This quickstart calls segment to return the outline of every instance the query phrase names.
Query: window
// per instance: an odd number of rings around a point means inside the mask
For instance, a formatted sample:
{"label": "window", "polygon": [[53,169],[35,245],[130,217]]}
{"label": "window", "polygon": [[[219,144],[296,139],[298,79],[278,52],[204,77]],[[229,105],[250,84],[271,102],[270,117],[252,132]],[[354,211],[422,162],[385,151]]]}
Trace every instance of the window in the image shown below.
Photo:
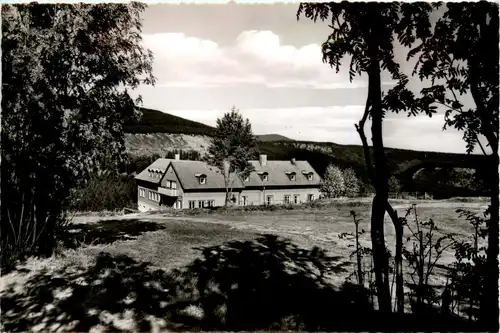
{"label": "window", "polygon": [[246,196],[242,196],[241,199],[241,205],[246,206],[248,201],[248,197]]}
{"label": "window", "polygon": [[166,188],[171,188],[171,182],[172,181],[168,180],[166,182]]}
{"label": "window", "polygon": [[294,203],[296,204],[300,202],[300,195],[294,195]]}
{"label": "window", "polygon": [[295,181],[296,179],[296,175],[295,174],[291,174],[290,176],[290,180]]}
{"label": "window", "polygon": [[200,208],[204,208],[204,201],[203,200],[199,200],[198,203],[198,207]]}
{"label": "window", "polygon": [[272,205],[273,201],[273,197],[272,195],[268,195],[266,198],[266,201],[267,205]]}
{"label": "window", "polygon": [[148,191],[148,199],[151,200],[152,200],[152,192],[150,191]]}
{"label": "window", "polygon": [[286,204],[290,204],[290,195],[285,195],[284,198],[284,203]]}
{"label": "window", "polygon": [[308,176],[307,175],[309,181],[312,181],[313,179],[313,173],[309,173]]}
{"label": "window", "polygon": [[171,187],[172,189],[176,189],[177,188],[176,183],[175,181],[171,181]]}
{"label": "window", "polygon": [[245,182],[248,182],[249,180],[249,176],[246,176],[244,179]]}
{"label": "window", "polygon": [[208,200],[206,204],[207,207],[215,207],[215,200]]}
{"label": "window", "polygon": [[263,176],[263,181],[268,181],[268,176],[269,175],[265,174]]}
{"label": "window", "polygon": [[308,201],[313,201],[314,199],[314,194],[309,194],[308,197]]}
{"label": "window", "polygon": [[200,184],[206,184],[206,177],[200,177],[199,180]]}
{"label": "window", "polygon": [[192,200],[190,201],[189,202],[189,207],[190,209],[194,209],[196,206],[196,201]]}

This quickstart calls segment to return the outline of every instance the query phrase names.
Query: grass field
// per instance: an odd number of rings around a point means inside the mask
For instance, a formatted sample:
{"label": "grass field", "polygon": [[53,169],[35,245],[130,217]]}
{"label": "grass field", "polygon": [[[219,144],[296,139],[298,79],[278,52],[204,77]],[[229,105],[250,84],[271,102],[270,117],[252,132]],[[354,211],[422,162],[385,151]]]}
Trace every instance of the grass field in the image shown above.
{"label": "grass field", "polygon": [[[301,294],[297,290],[307,289],[309,296],[313,287],[304,287],[314,274],[323,276],[323,268],[327,266],[322,290],[333,285],[338,287],[352,269],[349,257],[352,241],[339,239],[339,233],[353,232],[352,209],[363,219],[360,226],[368,232],[361,239],[362,244],[370,247],[369,228],[370,204],[367,200],[356,202],[339,201],[325,207],[270,211],[234,212],[173,216],[169,214],[137,214],[105,217],[79,216],[74,218],[70,239],[56,256],[46,259],[31,259],[16,271],[1,277],[2,317],[4,329],[14,331],[26,331],[34,328],[57,331],[87,331],[91,328],[100,331],[112,328],[120,330],[144,330],[173,329],[168,322],[183,322],[181,328],[200,327],[188,321],[194,318],[209,317],[207,309],[214,296],[232,292],[234,284],[238,290],[250,281],[273,281],[269,276],[274,274],[280,286],[269,287],[267,294],[292,286],[277,297],[283,299],[290,294]],[[459,220],[455,211],[460,208],[480,213],[487,206],[488,202],[428,201],[417,204],[419,219],[432,218],[443,233],[451,233],[461,238],[467,237],[472,230],[465,220]],[[209,303],[200,294],[199,284],[204,273],[212,284],[217,283],[216,292]],[[228,297],[225,305],[214,310],[218,316],[230,321]],[[389,219],[385,223],[388,247],[393,250],[393,228]],[[394,201],[393,206],[402,216],[411,203],[407,201]],[[298,329],[296,325],[271,321],[273,325],[255,326]],[[442,259],[443,264],[453,261],[453,253],[449,250]],[[303,280],[286,283],[286,277],[304,275]],[[166,310],[158,304],[176,304],[176,310]],[[273,308],[285,307],[297,301],[289,300]],[[240,300],[251,294],[237,294]],[[127,296],[135,299],[126,304]],[[253,295],[257,292],[254,285],[251,289]],[[313,250],[315,246],[324,252]],[[321,279],[315,277],[314,284]],[[178,319],[181,312],[184,319]],[[443,279],[438,275],[436,281]]]}

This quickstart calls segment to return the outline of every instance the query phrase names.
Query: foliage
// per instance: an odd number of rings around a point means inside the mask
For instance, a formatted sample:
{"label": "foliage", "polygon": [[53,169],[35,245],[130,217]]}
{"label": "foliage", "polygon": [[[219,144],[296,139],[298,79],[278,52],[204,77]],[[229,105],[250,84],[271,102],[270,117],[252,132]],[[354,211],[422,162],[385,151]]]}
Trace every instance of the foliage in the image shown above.
{"label": "foliage", "polygon": [[359,196],[360,192],[360,181],[352,168],[348,168],[343,170],[342,171],[345,188],[345,190],[344,195],[348,197],[355,197]]}
{"label": "foliage", "polygon": [[72,194],[69,209],[73,211],[92,211],[115,210],[126,208],[134,208],[137,204],[137,186],[133,177],[129,176],[103,175],[104,176],[94,175],[87,183],[76,189]]}
{"label": "foliage", "polygon": [[[349,77],[351,81],[357,76],[368,75],[368,94],[364,113],[360,121],[355,126],[363,145],[364,158],[368,176],[376,192],[373,202],[371,220],[371,237],[379,307],[385,313],[391,312],[391,306],[388,271],[389,267],[384,237],[384,218],[386,210],[397,230],[401,230],[399,218],[388,201],[388,179],[390,175],[387,165],[383,141],[383,119],[387,110],[392,112],[407,111],[413,112],[414,105],[405,103],[410,93],[406,87],[409,78],[400,70],[400,65],[395,61],[394,54],[395,37],[403,46],[411,46],[415,41],[414,27],[421,36],[428,36],[430,26],[428,12],[431,5],[423,3],[350,3],[345,1],[340,3],[301,3],[297,12],[297,19],[302,14],[316,22],[319,16],[321,21],[329,20],[332,31],[322,46],[323,61],[339,72],[342,58],[349,57]],[[381,74],[385,69],[397,83],[385,96],[382,91]],[[371,136],[373,156],[370,150],[364,128],[368,117],[371,121]],[[396,280],[398,290],[402,289],[402,280],[399,276]],[[397,260],[400,264],[400,248],[396,248]],[[425,112],[430,115],[436,111],[428,107]],[[397,234],[399,241],[401,234]]]}
{"label": "foliage", "polygon": [[180,159],[183,160],[191,160],[198,161],[202,159],[202,157],[199,151],[194,150],[190,149],[190,150],[177,149],[175,150],[170,151],[166,154],[165,158],[169,159],[173,159],[175,158],[175,154],[179,154]]}
{"label": "foliage", "polygon": [[[123,157],[124,147],[123,122],[136,116],[135,101],[130,98],[127,89],[133,89],[139,85],[155,83],[152,74],[152,55],[141,46],[141,26],[140,15],[146,6],[139,3],[123,4],[76,5],[60,4],[41,5],[35,4],[2,6],[2,221],[11,220],[15,227],[28,224],[43,223],[44,227],[34,246],[17,251],[20,258],[25,253],[50,254],[56,242],[57,232],[64,223],[63,212],[67,206],[70,189],[85,181],[95,171],[117,166]],[[2,228],[2,248],[9,246],[15,237],[8,228]],[[3,265],[11,265],[17,258],[2,256]]]}
{"label": "foliage", "polygon": [[323,195],[328,198],[334,198],[343,196],[346,190],[344,179],[344,176],[340,168],[332,164],[330,164],[327,168],[323,176],[323,179],[321,185],[320,190]]}
{"label": "foliage", "polygon": [[[447,3],[443,15],[437,22],[431,35],[422,36],[423,43],[419,45],[410,52],[409,57],[419,55],[414,71],[421,80],[426,79],[431,80],[431,86],[421,90],[422,97],[415,100],[434,108],[438,105],[445,109],[445,123],[444,128],[453,127],[462,132],[468,154],[478,146],[485,155],[489,154],[487,166],[489,177],[491,204],[491,211],[499,212],[498,166],[499,162],[498,150],[499,128],[499,49],[489,47],[497,44],[499,37],[499,8],[497,3],[482,1],[477,3]],[[499,220],[497,214],[493,214],[490,219],[487,256],[487,263],[490,273],[485,276],[486,289],[491,291],[483,295],[481,310],[482,322],[489,324],[489,329],[497,331],[499,311],[498,304],[498,288]],[[481,144],[481,139],[485,139],[490,152]],[[468,103],[464,95],[472,97],[473,103]]]}
{"label": "foliage", "polygon": [[362,220],[357,218],[356,212],[351,210],[350,215],[352,216],[355,227],[355,231],[354,234],[349,232],[342,233],[337,236],[341,239],[354,240],[356,245],[349,244],[348,247],[355,247],[355,250],[351,252],[350,259],[354,256],[356,256],[356,260],[357,268],[355,273],[358,283],[359,287],[364,287],[364,278],[365,272],[363,269],[363,261],[362,263],[363,256],[367,254],[372,255],[370,248],[364,247],[360,245],[359,237],[365,233],[365,230],[359,228],[360,223]]}
{"label": "foliage", "polygon": [[[436,236],[436,232],[439,230],[432,219],[425,221],[419,220],[416,206],[414,203],[407,211],[404,218],[404,225],[411,233],[406,240],[411,245],[409,249],[407,245],[403,247],[403,254],[412,270],[410,274],[411,281],[408,285],[411,291],[410,296],[412,308],[415,313],[423,311],[428,307],[434,306],[439,303],[439,298],[429,280],[441,257],[444,251],[457,243],[451,235]],[[409,224],[408,217],[413,214],[413,221]]]}
{"label": "foliage", "polygon": [[246,177],[252,170],[252,165],[248,162],[257,155],[257,148],[256,139],[253,134],[251,125],[248,119],[244,120],[242,116],[234,106],[230,113],[225,113],[222,118],[217,119],[216,131],[211,140],[205,159],[209,165],[216,167],[224,176],[226,195],[225,206],[229,203],[232,188],[231,175],[236,175],[240,177]]}
{"label": "foliage", "polygon": [[[499,19],[498,4],[491,2],[481,2],[477,3],[447,3],[443,15],[437,22],[431,35],[422,36],[423,43],[414,48],[409,55],[418,57],[414,72],[421,79],[431,79],[432,86],[422,89],[422,98],[426,103],[443,106],[446,110],[444,128],[450,126],[464,132],[464,139],[467,144],[467,151],[472,152],[475,147],[479,143],[478,139],[481,135],[485,136],[490,146],[495,151],[498,143],[499,65],[499,50],[495,48],[491,49],[489,45],[497,43],[499,38]],[[460,97],[470,92],[475,104],[475,108],[466,109],[464,102]]]}
{"label": "foliage", "polygon": [[401,186],[399,181],[394,175],[389,178],[388,183],[389,191],[392,192],[400,192],[401,190]]}
{"label": "foliage", "polygon": [[472,236],[465,240],[462,240],[454,244],[455,256],[455,261],[450,265],[451,271],[449,277],[451,281],[450,285],[455,295],[451,309],[459,313],[465,312],[470,319],[477,319],[478,315],[477,310],[481,297],[485,291],[484,279],[486,272],[486,246],[481,246],[480,242],[485,240],[487,234],[487,230],[486,226],[489,214],[487,213],[481,216],[469,211],[459,209],[457,212],[460,218],[465,218],[474,229]]}

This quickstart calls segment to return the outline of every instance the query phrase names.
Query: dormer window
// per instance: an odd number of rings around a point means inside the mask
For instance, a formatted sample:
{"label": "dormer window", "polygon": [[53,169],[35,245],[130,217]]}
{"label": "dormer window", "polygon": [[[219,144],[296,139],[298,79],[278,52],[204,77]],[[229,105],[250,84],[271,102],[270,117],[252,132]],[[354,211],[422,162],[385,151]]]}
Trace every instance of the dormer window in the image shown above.
{"label": "dormer window", "polygon": [[249,180],[249,176],[246,176],[244,179],[245,182],[248,182]]}
{"label": "dormer window", "polygon": [[203,184],[207,184],[206,183],[207,176],[204,174],[200,173],[196,173],[195,176],[196,177],[198,178],[199,183],[203,185]]}
{"label": "dormer window", "polygon": [[306,176],[309,181],[312,181],[313,179],[314,173],[310,171],[307,171],[303,170],[302,173]]}
{"label": "dormer window", "polygon": [[258,172],[259,176],[261,177],[262,181],[268,181],[268,173],[266,172]]}
{"label": "dormer window", "polygon": [[296,173],[294,172],[286,172],[286,173],[291,181],[295,181],[296,179]]}

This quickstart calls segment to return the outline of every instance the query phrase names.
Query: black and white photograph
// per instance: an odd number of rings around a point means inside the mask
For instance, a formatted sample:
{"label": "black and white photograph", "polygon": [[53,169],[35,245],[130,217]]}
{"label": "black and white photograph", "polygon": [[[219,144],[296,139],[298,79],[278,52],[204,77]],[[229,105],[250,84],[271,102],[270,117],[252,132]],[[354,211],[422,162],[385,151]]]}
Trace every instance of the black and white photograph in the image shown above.
{"label": "black and white photograph", "polygon": [[338,1],[334,2],[183,0],[179,1],[57,2],[1,2],[1,130],[0,327],[1,332],[128,332],[499,332],[499,1]]}

